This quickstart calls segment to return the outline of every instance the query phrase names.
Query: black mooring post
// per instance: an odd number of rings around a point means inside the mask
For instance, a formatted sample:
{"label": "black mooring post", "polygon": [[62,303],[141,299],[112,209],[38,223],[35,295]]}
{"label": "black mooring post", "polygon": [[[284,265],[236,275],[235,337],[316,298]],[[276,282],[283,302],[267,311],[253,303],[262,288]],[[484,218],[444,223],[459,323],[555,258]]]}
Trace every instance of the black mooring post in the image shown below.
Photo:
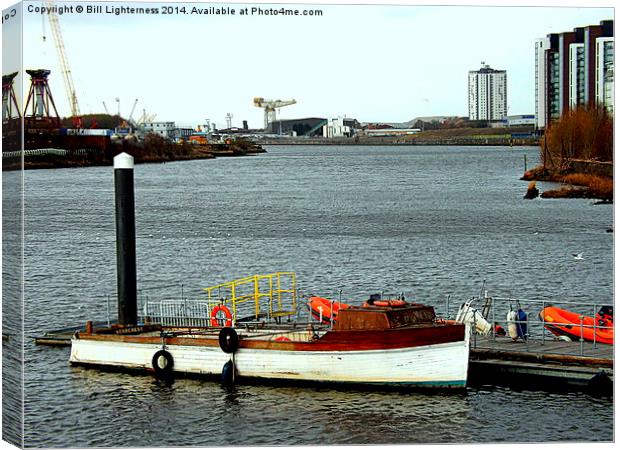
{"label": "black mooring post", "polygon": [[121,153],[114,157],[114,170],[116,217],[117,270],[118,316],[118,324],[123,325],[137,325],[137,300],[136,267],[135,220],[134,184],[133,177],[134,158],[126,153]]}

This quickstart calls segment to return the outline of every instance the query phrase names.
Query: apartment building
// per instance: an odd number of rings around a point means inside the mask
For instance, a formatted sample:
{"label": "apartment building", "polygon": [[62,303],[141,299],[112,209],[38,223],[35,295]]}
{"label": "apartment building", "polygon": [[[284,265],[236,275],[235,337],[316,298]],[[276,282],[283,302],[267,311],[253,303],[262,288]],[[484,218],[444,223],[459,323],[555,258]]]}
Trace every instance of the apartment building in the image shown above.
{"label": "apartment building", "polygon": [[602,104],[613,114],[614,70],[614,51],[613,20],[604,20],[600,24],[576,28],[572,31],[549,34],[546,38],[538,39],[535,44],[535,112],[537,128],[544,129],[546,125],[557,119],[567,111],[581,105]]}
{"label": "apartment building", "polygon": [[481,69],[469,72],[468,98],[469,120],[502,121],[507,115],[507,79],[505,70],[496,70],[487,65],[483,61]]}

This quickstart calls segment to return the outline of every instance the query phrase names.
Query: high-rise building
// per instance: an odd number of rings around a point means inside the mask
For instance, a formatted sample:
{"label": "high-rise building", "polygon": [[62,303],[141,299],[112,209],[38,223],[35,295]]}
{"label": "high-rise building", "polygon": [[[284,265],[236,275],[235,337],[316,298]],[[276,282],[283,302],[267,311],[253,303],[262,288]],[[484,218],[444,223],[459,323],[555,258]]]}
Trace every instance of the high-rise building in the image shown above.
{"label": "high-rise building", "polygon": [[575,28],[574,31],[550,34],[545,38],[537,40],[535,44],[535,111],[537,127],[542,129],[551,122],[558,119],[564,112],[581,105],[602,104],[613,114],[613,76],[614,54],[613,20],[606,20],[597,25]]}
{"label": "high-rise building", "polygon": [[574,43],[569,45],[569,93],[568,91],[569,108],[574,108],[585,103],[585,68],[584,45],[583,43]]}
{"label": "high-rise building", "polygon": [[483,62],[481,69],[469,72],[468,103],[470,120],[480,120],[497,121],[505,119],[507,115],[507,79],[505,70],[495,70],[491,68]]}
{"label": "high-rise building", "polygon": [[600,37],[596,39],[596,57],[595,55],[596,67],[595,94],[596,102],[606,107],[609,112],[613,115],[614,103],[614,37]]}

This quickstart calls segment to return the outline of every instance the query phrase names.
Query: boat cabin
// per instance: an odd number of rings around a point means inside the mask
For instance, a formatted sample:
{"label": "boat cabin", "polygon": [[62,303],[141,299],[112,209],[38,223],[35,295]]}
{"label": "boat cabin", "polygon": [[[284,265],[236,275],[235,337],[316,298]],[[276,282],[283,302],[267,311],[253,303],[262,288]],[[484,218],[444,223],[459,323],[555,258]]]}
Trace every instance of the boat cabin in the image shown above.
{"label": "boat cabin", "polygon": [[358,330],[379,330],[405,327],[433,323],[436,317],[433,307],[419,304],[410,304],[401,307],[355,306],[340,310],[338,320],[333,323],[333,331]]}

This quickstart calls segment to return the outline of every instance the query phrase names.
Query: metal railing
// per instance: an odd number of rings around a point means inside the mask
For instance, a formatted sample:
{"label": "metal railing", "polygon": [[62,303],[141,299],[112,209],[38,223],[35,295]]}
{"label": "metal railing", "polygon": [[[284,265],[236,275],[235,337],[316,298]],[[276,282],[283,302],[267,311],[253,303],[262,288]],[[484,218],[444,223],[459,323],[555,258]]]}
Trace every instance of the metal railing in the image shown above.
{"label": "metal railing", "polygon": [[[597,303],[587,302],[559,301],[522,299],[510,297],[492,297],[485,293],[473,299],[471,307],[481,313],[485,320],[491,324],[491,332],[484,338],[480,338],[474,331],[471,342],[473,348],[484,345],[489,340],[495,341],[505,335],[497,332],[504,329],[506,335],[511,324],[522,328],[525,332],[516,339],[522,343],[528,352],[533,345],[544,346],[546,342],[569,339],[579,344],[578,354],[582,357],[587,349],[596,349],[599,345],[607,346],[607,343],[601,343],[601,340],[613,339],[613,324],[599,323],[598,316],[601,307],[613,305],[613,301]],[[552,306],[574,312],[579,321],[574,322],[547,320],[547,316],[539,314],[546,308]],[[444,312],[446,318],[451,319],[455,317],[458,310],[462,304],[457,304],[447,296]],[[507,316],[509,311],[516,311],[522,309],[527,315],[525,320],[509,320]],[[472,323],[472,330],[476,330],[476,323]],[[553,333],[549,328],[555,328],[557,334]]]}
{"label": "metal railing", "polygon": [[10,151],[2,151],[2,158],[14,158],[24,156],[24,157],[49,155],[60,156],[74,155],[78,154],[81,155],[99,151],[98,149],[86,148],[68,150],[66,149],[49,148],[45,149],[38,149]]}
{"label": "metal railing", "polygon": [[230,306],[232,310],[232,317],[233,323],[245,316],[254,316],[255,320],[260,317],[275,318],[286,316],[291,317],[297,313],[297,297],[296,276],[294,272],[276,272],[263,275],[255,275],[208,287],[203,289],[207,295],[207,303],[212,304],[220,304]]}
{"label": "metal railing", "polygon": [[207,327],[212,325],[212,321],[211,312],[214,305],[209,304],[209,302],[201,301],[179,300],[160,300],[156,301],[148,300],[144,303],[143,310],[143,319],[166,326],[191,327]]}

